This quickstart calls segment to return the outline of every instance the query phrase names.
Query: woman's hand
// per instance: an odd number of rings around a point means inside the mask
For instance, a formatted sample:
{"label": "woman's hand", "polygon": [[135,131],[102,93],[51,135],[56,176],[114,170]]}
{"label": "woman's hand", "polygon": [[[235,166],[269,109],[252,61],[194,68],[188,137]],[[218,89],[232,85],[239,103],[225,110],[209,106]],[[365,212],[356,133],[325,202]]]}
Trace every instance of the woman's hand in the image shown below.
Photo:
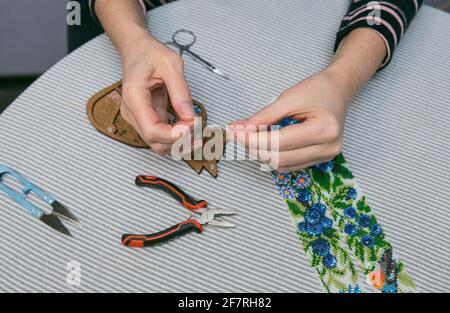
{"label": "woman's hand", "polygon": [[[329,66],[320,72],[306,79],[286,91],[274,102],[247,120],[235,122],[231,126],[233,137],[246,146],[251,154],[268,163],[282,173],[302,169],[330,160],[341,152],[345,120],[348,108],[353,98],[374,74],[379,67],[386,55],[387,50],[384,42],[377,32],[366,28],[361,28],[353,31],[344,38]],[[288,116],[301,121],[303,123],[288,126],[278,131],[268,131],[267,126],[274,125]],[[254,127],[262,125],[267,127],[257,129]]]}
{"label": "woman's hand", "polygon": [[[121,112],[124,119],[131,124],[153,151],[161,155],[167,154],[170,150],[172,144],[183,135],[174,133],[174,127],[168,123],[167,104],[166,98],[168,93],[173,107],[180,119],[179,124],[186,124],[192,127],[193,121],[195,115],[188,85],[184,77],[184,63],[180,56],[152,37],[148,31],[144,22],[144,12],[138,1],[108,0],[96,0],[95,5],[95,10],[105,30],[116,47],[122,58],[123,68],[123,90]],[[183,130],[190,130],[184,126]]]}
{"label": "woman's hand", "polygon": [[[325,162],[330,160],[340,153],[342,146],[342,138],[347,110],[352,98],[346,91],[339,78],[330,68],[308,78],[284,92],[277,100],[247,120],[235,122],[231,127],[237,139],[247,147],[252,155],[268,162],[280,172],[287,172],[306,168],[315,164]],[[299,124],[291,125],[276,131],[270,131],[270,128],[262,127],[276,124],[287,116],[303,122]],[[253,126],[258,125],[258,130]]]}
{"label": "woman's hand", "polygon": [[126,49],[122,51],[123,67],[123,100],[121,108],[122,117],[133,126],[143,139],[157,154],[164,155],[170,153],[171,145],[180,137],[173,133],[174,126],[169,124],[169,116],[167,110],[167,92],[171,100],[172,106],[180,118],[180,122],[191,127],[195,114],[187,82],[184,77],[184,63],[179,55],[147,34],[140,38],[136,38],[133,43],[128,44]]}

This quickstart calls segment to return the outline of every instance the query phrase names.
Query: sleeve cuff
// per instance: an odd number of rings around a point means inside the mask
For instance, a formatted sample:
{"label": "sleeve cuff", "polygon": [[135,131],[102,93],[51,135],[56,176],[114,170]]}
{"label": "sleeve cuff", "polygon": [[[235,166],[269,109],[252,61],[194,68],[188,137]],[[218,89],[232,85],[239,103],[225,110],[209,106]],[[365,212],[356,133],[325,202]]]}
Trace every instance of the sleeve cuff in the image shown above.
{"label": "sleeve cuff", "polygon": [[385,68],[391,61],[395,47],[394,41],[391,35],[385,33],[386,29],[382,26],[377,25],[369,26],[365,20],[363,21],[359,21],[349,27],[341,29],[337,34],[334,48],[334,52],[336,52],[340,44],[345,37],[351,32],[356,29],[361,28],[368,28],[374,30],[381,38],[385,44],[387,52],[385,58],[381,64],[378,70],[379,71]]}
{"label": "sleeve cuff", "polygon": [[386,45],[387,51],[386,57],[380,66],[379,71],[389,64],[395,50],[402,38],[406,30],[409,21],[403,12],[396,6],[388,2],[370,2],[367,4],[361,5],[350,8],[350,12],[344,17],[340,28],[336,37],[335,52],[343,39],[352,31],[359,28],[368,28],[374,30],[383,40]]}

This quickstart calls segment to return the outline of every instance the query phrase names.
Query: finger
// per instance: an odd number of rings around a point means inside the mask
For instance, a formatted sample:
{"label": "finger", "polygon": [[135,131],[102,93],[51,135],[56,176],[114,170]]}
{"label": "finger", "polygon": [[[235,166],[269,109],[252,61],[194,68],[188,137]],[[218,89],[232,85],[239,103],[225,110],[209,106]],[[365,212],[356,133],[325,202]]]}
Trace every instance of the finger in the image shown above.
{"label": "finger", "polygon": [[201,150],[202,150],[203,146],[203,145],[202,141],[199,141],[195,140],[190,136],[189,136],[182,139],[181,139],[171,147],[171,155],[174,157],[180,158],[184,160],[192,160],[192,157]]}
{"label": "finger", "polygon": [[170,144],[166,144],[154,143],[156,144],[152,144],[151,147],[152,151],[161,156],[164,156],[169,154],[171,150],[171,146]]}
{"label": "finger", "polygon": [[[270,138],[275,134],[272,132],[267,130],[267,128],[262,128],[258,127],[258,129],[253,126],[243,127],[245,126],[238,125],[231,132],[231,139],[238,143],[242,145],[248,150],[279,150],[276,145],[279,140],[278,138]],[[259,132],[256,130],[261,130]]]}
{"label": "finger", "polygon": [[274,125],[283,118],[287,116],[290,116],[292,109],[289,105],[280,100],[278,100],[268,105],[260,111],[251,117],[246,120],[238,121],[231,124],[234,125],[237,123],[245,126],[254,125]]}
{"label": "finger", "polygon": [[283,173],[288,173],[290,172],[303,170],[313,166],[317,164],[323,163],[328,161],[325,159],[318,159],[307,163],[296,165],[298,166],[286,167],[279,167],[277,170],[278,172]]}
{"label": "finger", "polygon": [[275,142],[271,145],[279,147],[279,151],[286,151],[293,150],[306,147],[313,145],[319,144],[323,141],[322,128],[318,120],[311,118],[312,119],[307,119],[300,124],[291,125],[278,130],[273,132],[272,136],[269,138],[274,138]]}
{"label": "finger", "polygon": [[161,122],[160,118],[155,110],[152,106],[151,92],[144,88],[128,88],[127,90],[126,101],[128,105],[128,108],[135,120],[141,136],[148,144],[159,143],[174,143],[178,138],[173,136],[172,133],[173,127],[166,123]]}
{"label": "finger", "polygon": [[285,151],[278,153],[273,153],[260,151],[261,157],[268,157],[269,155],[273,158],[278,160],[278,167],[282,167],[284,168],[288,167],[292,167],[312,162],[318,159],[332,159],[334,155],[330,149],[327,145],[315,145],[295,150]]}
{"label": "finger", "polygon": [[274,131],[260,131],[263,129],[260,125],[257,133],[253,127],[242,128],[237,125],[235,129],[232,133],[234,139],[243,145],[248,149],[266,150],[278,152],[293,150],[321,143],[323,138],[320,127],[312,120],[307,120],[301,124],[291,125],[280,130]]}
{"label": "finger", "polygon": [[140,132],[140,130],[138,126],[136,121],[128,108],[128,107],[124,101],[122,101],[120,108],[121,117],[137,131]]}
{"label": "finger", "polygon": [[251,157],[258,160],[263,163],[269,165],[272,170],[275,170],[281,173],[285,173],[305,169],[317,164],[327,162],[333,158],[318,158],[302,163],[292,162],[296,165],[290,165],[292,166],[287,165],[281,166],[279,158],[284,156],[277,154],[266,153],[265,151],[249,150],[248,152]]}
{"label": "finger", "polygon": [[175,111],[178,115],[181,120],[192,120],[195,116],[195,112],[193,107],[193,103],[189,89],[189,87],[185,79],[184,74],[183,68],[179,69],[171,69],[161,75],[167,87],[167,90],[173,107]]}
{"label": "finger", "polygon": [[[130,112],[130,111],[126,105],[122,102],[121,110],[121,114],[124,119],[140,134],[142,133],[134,117]],[[167,153],[166,149],[170,149],[171,145],[167,143],[165,148],[160,149],[158,148],[154,149],[151,147],[155,144],[153,143],[147,143],[156,153],[162,155],[166,155]],[[161,152],[156,151],[161,150]]]}
{"label": "finger", "polygon": [[160,121],[164,123],[168,123],[169,121],[169,114],[167,110],[168,108],[168,97],[166,87],[162,86],[151,91],[152,99],[152,105],[157,113]]}

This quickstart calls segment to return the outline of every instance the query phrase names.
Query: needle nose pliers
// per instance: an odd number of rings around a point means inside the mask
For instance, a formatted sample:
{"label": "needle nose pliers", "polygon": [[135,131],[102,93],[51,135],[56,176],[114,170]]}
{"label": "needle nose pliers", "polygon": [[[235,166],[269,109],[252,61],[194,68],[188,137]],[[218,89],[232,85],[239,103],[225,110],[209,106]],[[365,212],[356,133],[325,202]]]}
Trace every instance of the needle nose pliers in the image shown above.
{"label": "needle nose pliers", "polygon": [[193,214],[201,214],[197,217],[193,216],[187,220],[158,233],[143,235],[124,234],[122,237],[122,244],[129,247],[142,248],[162,244],[170,240],[175,239],[180,236],[193,232],[202,233],[205,225],[223,228],[231,228],[235,226],[234,224],[221,220],[219,216],[226,215],[235,215],[235,211],[224,209],[208,209],[208,203],[203,200],[197,200],[187,194],[176,185],[164,179],[153,176],[137,176],[135,182],[138,187],[147,187],[162,190],[168,193],[186,208],[190,210]]}

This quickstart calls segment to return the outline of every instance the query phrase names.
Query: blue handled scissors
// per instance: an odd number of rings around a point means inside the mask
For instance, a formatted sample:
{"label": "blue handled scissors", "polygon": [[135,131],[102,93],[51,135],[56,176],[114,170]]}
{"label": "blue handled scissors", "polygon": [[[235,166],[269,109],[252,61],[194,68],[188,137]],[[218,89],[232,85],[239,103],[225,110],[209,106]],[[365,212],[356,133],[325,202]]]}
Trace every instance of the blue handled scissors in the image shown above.
{"label": "blue handled scissors", "polygon": [[[174,47],[178,49],[180,55],[186,54],[190,56],[193,60],[202,64],[205,68],[214,73],[226,79],[230,79],[225,74],[212,64],[201,57],[197,54],[191,51],[190,49],[195,43],[197,39],[196,35],[190,30],[181,29],[177,31],[173,34],[171,42],[166,42],[166,44]],[[182,38],[181,37],[183,33],[187,38],[186,43],[182,42]]]}
{"label": "blue handled scissors", "polygon": [[[27,210],[29,214],[43,222],[50,227],[66,235],[71,236],[71,234],[61,221],[60,218],[76,224],[80,224],[78,219],[65,207],[59,202],[41,189],[30,182],[14,170],[6,166],[0,164],[0,190],[4,192],[13,200]],[[50,205],[53,209],[52,213],[48,214],[28,200],[27,197],[30,193],[34,193],[39,198],[46,203]],[[5,184],[3,180],[8,175],[9,175],[17,179],[22,184],[24,188],[21,194],[16,192]]]}

